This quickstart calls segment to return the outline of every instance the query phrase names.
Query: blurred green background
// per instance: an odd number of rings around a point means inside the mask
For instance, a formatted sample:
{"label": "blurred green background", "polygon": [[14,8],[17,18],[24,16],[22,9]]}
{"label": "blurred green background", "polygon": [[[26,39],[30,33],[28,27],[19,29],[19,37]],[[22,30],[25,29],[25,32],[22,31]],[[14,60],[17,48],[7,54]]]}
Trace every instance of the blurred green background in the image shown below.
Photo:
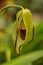
{"label": "blurred green background", "polygon": [[[32,41],[30,44],[27,44],[23,46],[23,48],[21,52],[21,56],[22,54],[25,54],[33,51],[36,51],[36,50],[43,50],[43,0],[0,0],[0,10],[3,7],[7,5],[11,5],[12,4],[22,5],[24,8],[29,8],[32,13],[33,16],[33,21],[38,23],[38,22],[42,22],[41,24],[39,24],[39,26],[36,27],[35,29],[35,40]],[[40,61],[40,59],[36,62],[33,63],[33,65],[39,65],[39,64],[43,65],[43,58],[41,58],[41,61]],[[36,46],[35,46],[35,41],[36,41]],[[39,36],[38,39],[37,39],[37,36]],[[8,64],[5,64],[5,65],[8,65]],[[12,64],[10,63],[9,65]],[[37,41],[39,42],[37,43]],[[12,63],[14,63],[14,61]],[[40,41],[37,40],[40,40]],[[37,54],[38,55],[39,53]],[[21,58],[19,59],[20,60]],[[42,43],[40,44],[40,43]],[[32,55],[30,54],[30,55]],[[41,62],[39,63],[39,62]],[[35,25],[36,25],[36,24]],[[41,32],[40,32],[41,31]],[[39,39],[40,38],[40,39]],[[32,47],[33,46],[33,47]],[[23,57],[22,57],[23,58]],[[36,58],[36,57],[35,57]],[[17,60],[17,59],[16,59]],[[22,61],[23,62],[23,61]],[[16,63],[16,62],[15,62]],[[42,64],[41,63],[42,63]]]}

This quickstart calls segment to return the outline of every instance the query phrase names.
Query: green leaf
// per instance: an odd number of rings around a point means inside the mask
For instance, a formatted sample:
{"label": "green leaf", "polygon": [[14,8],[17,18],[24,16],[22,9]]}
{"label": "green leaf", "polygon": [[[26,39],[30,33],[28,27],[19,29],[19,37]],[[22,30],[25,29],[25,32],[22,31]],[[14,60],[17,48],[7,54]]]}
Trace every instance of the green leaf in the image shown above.
{"label": "green leaf", "polygon": [[43,57],[43,50],[39,50],[41,51],[32,52],[32,53],[21,56],[8,62],[1,65],[26,65],[24,64],[29,65],[29,63],[33,63],[31,62],[35,61],[40,58]]}

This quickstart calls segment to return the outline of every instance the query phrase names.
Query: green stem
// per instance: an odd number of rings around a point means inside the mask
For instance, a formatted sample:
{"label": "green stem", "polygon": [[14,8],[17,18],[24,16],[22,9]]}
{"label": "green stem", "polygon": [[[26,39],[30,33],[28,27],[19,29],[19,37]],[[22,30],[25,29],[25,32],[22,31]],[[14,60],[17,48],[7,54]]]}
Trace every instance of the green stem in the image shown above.
{"label": "green stem", "polygon": [[19,8],[24,9],[22,6],[18,5],[9,5],[7,6],[6,6],[0,9],[0,12],[2,12],[2,11],[7,9],[8,8],[15,7]]}

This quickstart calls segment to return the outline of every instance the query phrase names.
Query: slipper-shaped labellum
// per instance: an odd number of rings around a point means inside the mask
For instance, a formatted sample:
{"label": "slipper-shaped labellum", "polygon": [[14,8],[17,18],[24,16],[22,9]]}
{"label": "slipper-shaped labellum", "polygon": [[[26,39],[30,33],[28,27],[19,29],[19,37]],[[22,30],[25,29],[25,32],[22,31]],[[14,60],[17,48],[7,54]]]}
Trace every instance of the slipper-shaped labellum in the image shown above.
{"label": "slipper-shaped labellum", "polygon": [[[17,13],[19,25],[18,26],[18,33],[16,45],[16,51],[19,55],[20,52],[21,47],[22,49],[23,44],[24,44],[32,40],[33,36],[33,22],[32,15],[29,9],[24,9],[22,10]],[[19,17],[19,15],[20,15],[20,16]]]}

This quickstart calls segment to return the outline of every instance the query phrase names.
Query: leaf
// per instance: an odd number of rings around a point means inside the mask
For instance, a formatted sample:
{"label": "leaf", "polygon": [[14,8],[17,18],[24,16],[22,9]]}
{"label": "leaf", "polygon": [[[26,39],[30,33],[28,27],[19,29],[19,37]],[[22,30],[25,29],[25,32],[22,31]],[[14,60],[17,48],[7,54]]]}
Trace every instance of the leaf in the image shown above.
{"label": "leaf", "polygon": [[1,65],[26,65],[24,64],[29,65],[27,64],[37,60],[38,59],[42,57],[43,57],[43,50],[39,50],[41,51],[32,52],[32,53],[21,56],[8,62]]}

